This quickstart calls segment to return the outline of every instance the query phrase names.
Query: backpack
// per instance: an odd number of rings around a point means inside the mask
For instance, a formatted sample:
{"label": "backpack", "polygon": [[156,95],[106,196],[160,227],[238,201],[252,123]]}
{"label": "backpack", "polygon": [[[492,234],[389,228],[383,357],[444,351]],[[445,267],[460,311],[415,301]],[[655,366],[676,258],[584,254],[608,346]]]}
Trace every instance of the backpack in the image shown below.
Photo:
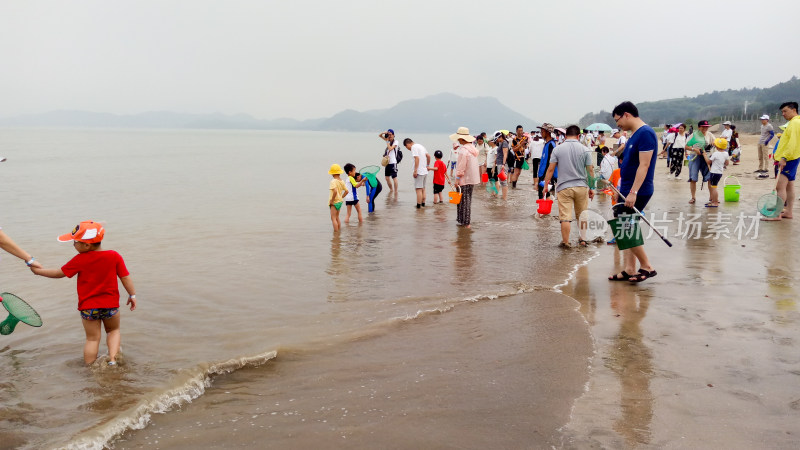
{"label": "backpack", "polygon": [[399,148],[395,150],[396,154],[396,161],[398,164],[402,161],[403,155],[402,151]]}

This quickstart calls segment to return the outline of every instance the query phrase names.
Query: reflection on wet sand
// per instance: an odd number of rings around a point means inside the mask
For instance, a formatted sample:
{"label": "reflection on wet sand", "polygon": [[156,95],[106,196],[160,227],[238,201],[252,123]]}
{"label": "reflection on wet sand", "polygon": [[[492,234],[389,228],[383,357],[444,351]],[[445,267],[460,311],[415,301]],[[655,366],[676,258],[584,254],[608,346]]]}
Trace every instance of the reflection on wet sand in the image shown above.
{"label": "reflection on wet sand", "polygon": [[653,416],[653,395],[650,389],[650,382],[653,375],[652,355],[650,349],[641,341],[644,335],[640,325],[646,314],[649,304],[649,294],[645,291],[637,291],[628,286],[620,286],[620,282],[611,286],[611,306],[621,320],[618,335],[610,342],[612,346],[605,361],[605,366],[619,377],[620,385],[620,395],[621,417],[614,421],[613,429],[625,438],[627,445],[649,444],[651,437],[650,426]]}
{"label": "reflection on wet sand", "polygon": [[454,264],[456,277],[460,283],[465,283],[472,279],[475,274],[474,272],[477,265],[478,265],[474,259],[473,248],[473,231],[459,226],[457,236],[454,242],[455,248],[455,259]]}

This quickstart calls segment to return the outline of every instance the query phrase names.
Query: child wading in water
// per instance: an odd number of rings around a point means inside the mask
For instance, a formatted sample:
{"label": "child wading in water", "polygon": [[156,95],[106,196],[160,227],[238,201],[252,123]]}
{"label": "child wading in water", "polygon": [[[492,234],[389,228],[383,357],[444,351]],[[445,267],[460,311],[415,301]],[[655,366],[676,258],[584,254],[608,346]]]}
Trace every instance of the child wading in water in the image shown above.
{"label": "child wading in water", "polygon": [[433,167],[429,167],[428,170],[434,171],[433,180],[433,190],[434,194],[433,199],[433,203],[443,203],[443,197],[442,192],[444,188],[446,173],[446,164],[442,161],[443,153],[441,150],[435,150],[434,155],[436,160]]}
{"label": "child wading in water", "polygon": [[332,224],[334,231],[339,231],[341,224],[339,218],[339,211],[343,202],[343,197],[348,194],[344,181],[340,179],[340,175],[344,173],[344,170],[337,164],[332,164],[328,172],[332,177],[329,189],[329,206]]}
{"label": "child wading in water", "polygon": [[351,188],[351,189],[344,198],[347,208],[347,214],[344,222],[349,224],[349,221],[353,207],[355,207],[358,217],[359,224],[363,222],[363,217],[359,203],[359,200],[357,192],[357,188],[363,186],[366,180],[360,174],[356,172],[356,168],[353,164],[347,163],[344,167],[344,171],[348,176],[348,182]]}
{"label": "child wading in water", "polygon": [[707,207],[719,207],[719,202],[718,185],[722,177],[723,171],[727,166],[730,158],[727,151],[728,143],[726,139],[722,138],[715,138],[714,143],[716,150],[709,156],[706,154],[703,155],[710,169],[709,184],[710,202],[705,205]]}
{"label": "child wading in water", "polygon": [[118,276],[129,296],[127,302],[133,312],[136,308],[135,289],[123,259],[120,254],[112,250],[102,250],[101,243],[105,231],[101,224],[90,221],[84,221],[74,228],[72,232],[59,236],[58,240],[62,242],[72,241],[78,254],[59,269],[30,268],[35,274],[51,278],[72,277],[77,274],[78,309],[81,315],[86,338],[84,349],[84,360],[87,365],[92,364],[97,359],[101,336],[101,321],[106,330],[108,351],[108,366],[116,365],[116,359],[119,352],[121,339],[120,326]]}

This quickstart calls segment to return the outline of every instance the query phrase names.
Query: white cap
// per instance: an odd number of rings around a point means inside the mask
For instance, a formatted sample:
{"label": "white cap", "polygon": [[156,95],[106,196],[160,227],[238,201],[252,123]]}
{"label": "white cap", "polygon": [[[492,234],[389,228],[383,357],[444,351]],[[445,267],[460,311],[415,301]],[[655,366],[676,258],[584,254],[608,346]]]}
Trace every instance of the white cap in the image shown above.
{"label": "white cap", "polygon": [[770,118],[770,116],[766,114],[765,114],[760,117],[761,120],[769,120]]}
{"label": "white cap", "polygon": [[730,121],[727,121],[723,122],[723,125],[731,125],[731,122]]}
{"label": "white cap", "polygon": [[615,128],[612,130],[612,134],[614,134],[620,132],[620,130]]}

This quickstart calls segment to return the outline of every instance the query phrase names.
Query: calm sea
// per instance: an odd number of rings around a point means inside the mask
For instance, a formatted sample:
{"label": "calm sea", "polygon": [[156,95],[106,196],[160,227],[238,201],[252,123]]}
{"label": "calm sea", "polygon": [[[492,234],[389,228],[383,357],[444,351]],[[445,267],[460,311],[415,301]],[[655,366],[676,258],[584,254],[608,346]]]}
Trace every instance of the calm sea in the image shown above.
{"label": "calm sea", "polygon": [[[471,358],[497,358],[557,340],[559,334],[586,335],[582,320],[568,300],[554,300],[551,289],[593,253],[557,250],[558,221],[533,217],[536,208],[528,174],[505,203],[476,188],[471,231],[456,227],[454,204],[431,205],[433,188],[428,180],[428,207],[416,211],[409,157],[400,164],[400,193],[392,198],[385,187],[362,226],[353,218],[337,236],[332,232],[327,205],[330,163],[354,163],[358,168],[379,163],[383,146],[376,133],[156,130],[0,129],[0,154],[9,160],[0,165],[1,227],[21,246],[48,267],[59,267],[74,255],[73,247],[55,240],[84,219],[106,222],[104,247],[122,253],[137,288],[138,310],[122,312],[122,356],[119,368],[84,367],[81,354],[84,337],[78,313],[74,279],[53,280],[32,276],[18,259],[2,254],[0,289],[27,299],[41,314],[45,326],[36,329],[20,324],[12,335],[0,337],[0,447],[23,448],[133,446],[162,417],[176,421],[166,439],[188,439],[199,432],[180,422],[180,414],[192,413],[190,423],[214,422],[261,404],[251,396],[202,402],[227,384],[300,403],[304,392],[317,398],[348,385],[342,378],[303,380],[306,370],[283,374],[298,359],[322,372],[346,374],[369,370],[386,373],[417,358],[422,368],[446,359],[440,345],[485,319],[485,332],[500,339],[489,355],[452,355],[454,365]],[[272,442],[295,447],[310,445],[255,420],[260,413],[265,421],[287,415],[255,412],[251,428],[282,436]],[[543,383],[546,377],[563,378],[556,368],[537,379],[510,367],[504,374],[517,374],[505,384]],[[446,135],[411,135],[431,152],[450,146]],[[534,351],[512,358],[537,367],[542,356]],[[386,356],[401,345],[411,346],[400,361]],[[287,428],[303,434],[305,418]],[[325,407],[345,409],[335,395]],[[439,387],[419,387],[427,399]],[[363,345],[378,339],[381,346]]]}

